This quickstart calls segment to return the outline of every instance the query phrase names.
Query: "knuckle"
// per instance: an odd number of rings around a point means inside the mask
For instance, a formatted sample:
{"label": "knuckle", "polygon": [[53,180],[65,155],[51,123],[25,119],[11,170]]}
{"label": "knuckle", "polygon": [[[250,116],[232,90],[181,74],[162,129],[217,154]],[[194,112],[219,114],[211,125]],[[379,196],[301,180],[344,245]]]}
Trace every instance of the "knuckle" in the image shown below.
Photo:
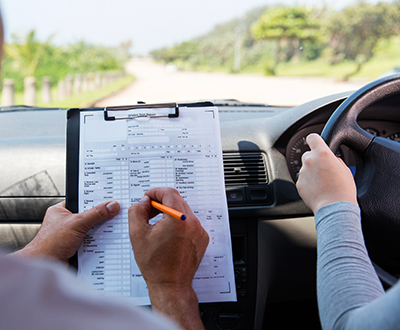
{"label": "knuckle", "polygon": [[170,187],[166,187],[165,190],[170,193],[178,194],[179,196],[179,193],[177,189]]}
{"label": "knuckle", "polygon": [[105,207],[101,207],[100,205],[98,205],[94,206],[94,212],[96,216],[96,218],[103,219],[101,218],[106,218],[108,214],[107,213],[105,209]]}
{"label": "knuckle", "polygon": [[330,150],[328,149],[324,149],[320,151],[320,157],[323,158],[331,157],[332,154]]}
{"label": "knuckle", "polygon": [[311,152],[307,152],[303,154],[302,158],[302,162],[303,166],[306,165],[304,166],[309,166],[313,164],[313,158],[310,153]]}

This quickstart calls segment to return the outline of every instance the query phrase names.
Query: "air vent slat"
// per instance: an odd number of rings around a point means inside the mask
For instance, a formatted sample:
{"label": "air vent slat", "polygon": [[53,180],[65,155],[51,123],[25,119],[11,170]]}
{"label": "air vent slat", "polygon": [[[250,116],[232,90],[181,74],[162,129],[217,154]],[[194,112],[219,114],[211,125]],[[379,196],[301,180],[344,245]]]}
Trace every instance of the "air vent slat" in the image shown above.
{"label": "air vent slat", "polygon": [[268,183],[268,179],[264,157],[262,153],[224,153],[223,156],[224,164],[224,168],[225,182],[226,186],[245,185],[251,185],[264,184]]}

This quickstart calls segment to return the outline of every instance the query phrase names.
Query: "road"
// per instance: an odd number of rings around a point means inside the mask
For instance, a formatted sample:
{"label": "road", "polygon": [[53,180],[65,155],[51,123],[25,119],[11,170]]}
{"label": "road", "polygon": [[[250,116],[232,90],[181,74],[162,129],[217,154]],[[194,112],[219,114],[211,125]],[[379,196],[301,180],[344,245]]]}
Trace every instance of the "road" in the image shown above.
{"label": "road", "polygon": [[235,99],[245,102],[254,102],[275,105],[298,105],[326,95],[355,90],[362,86],[367,82],[339,82],[331,79],[317,78],[282,77],[269,77],[252,74],[233,74],[198,72],[178,71],[172,72],[163,65],[155,63],[148,59],[132,59],[127,66],[127,72],[136,76],[136,81],[125,89],[96,103],[96,106],[136,104],[139,100],[148,103],[173,102],[218,99]]}

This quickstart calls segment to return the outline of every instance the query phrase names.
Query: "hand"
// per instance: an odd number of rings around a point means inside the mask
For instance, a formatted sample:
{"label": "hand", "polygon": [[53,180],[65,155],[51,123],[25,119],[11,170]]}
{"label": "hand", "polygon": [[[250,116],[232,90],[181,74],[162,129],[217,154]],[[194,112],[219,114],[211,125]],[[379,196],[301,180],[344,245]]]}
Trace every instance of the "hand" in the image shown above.
{"label": "hand", "polygon": [[310,134],[306,140],[311,150],[303,154],[302,159],[302,167],[299,173],[299,177],[296,185],[299,193],[306,205],[315,213],[321,207],[335,202],[344,201],[348,201],[357,205],[357,197],[356,188],[351,171],[341,159],[336,157],[321,137],[317,134]]}
{"label": "hand", "polygon": [[15,255],[26,256],[37,256],[50,258],[59,260],[65,263],[74,255],[81,245],[86,234],[94,225],[107,220],[116,215],[120,210],[120,205],[113,201],[100,204],[85,212],[74,214],[65,208],[65,201],[50,207],[47,211],[40,229],[35,237],[26,247],[21,250],[16,252]]}
{"label": "hand", "polygon": [[[198,301],[192,286],[192,281],[207,247],[209,240],[208,235],[185,201],[174,188],[158,188],[147,191],[141,201],[130,207],[128,212],[130,237],[136,261],[147,284],[153,308],[173,318],[184,328],[199,329],[203,327],[199,316]],[[165,214],[156,224],[150,225],[148,221],[160,212],[153,208],[150,203],[152,199],[186,214],[187,219],[182,221]]]}

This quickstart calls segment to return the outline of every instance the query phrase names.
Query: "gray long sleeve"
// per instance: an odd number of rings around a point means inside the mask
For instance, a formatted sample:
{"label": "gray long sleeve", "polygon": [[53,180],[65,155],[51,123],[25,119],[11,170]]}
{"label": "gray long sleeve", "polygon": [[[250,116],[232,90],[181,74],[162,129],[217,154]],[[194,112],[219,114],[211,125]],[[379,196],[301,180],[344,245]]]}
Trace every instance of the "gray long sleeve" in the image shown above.
{"label": "gray long sleeve", "polygon": [[400,329],[400,282],[386,293],[384,291],[371,263],[366,250],[360,224],[360,210],[355,204],[347,202],[340,202],[325,206],[317,211],[315,217],[317,233],[318,247],[317,280],[317,291],[320,316],[323,329],[360,329],[364,330],[373,329]]}

